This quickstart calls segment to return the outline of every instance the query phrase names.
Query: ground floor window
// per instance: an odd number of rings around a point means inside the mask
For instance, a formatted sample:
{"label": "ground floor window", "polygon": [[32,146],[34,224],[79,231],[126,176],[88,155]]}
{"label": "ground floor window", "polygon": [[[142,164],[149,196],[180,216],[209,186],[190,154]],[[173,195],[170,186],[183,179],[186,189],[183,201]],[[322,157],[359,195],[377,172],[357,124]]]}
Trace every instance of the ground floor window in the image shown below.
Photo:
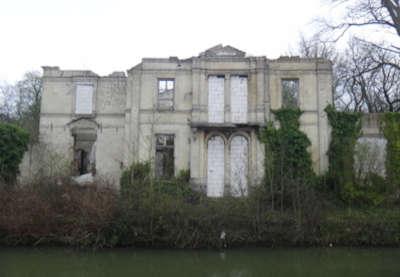
{"label": "ground floor window", "polygon": [[156,134],[156,143],[155,166],[155,174],[157,178],[161,178],[166,179],[172,178],[174,175],[174,134]]}
{"label": "ground floor window", "polygon": [[225,169],[224,146],[224,139],[220,136],[212,136],[208,141],[208,150],[207,157],[208,155],[207,178],[207,196],[212,197],[219,197],[223,196],[224,190],[224,173]]}
{"label": "ground floor window", "polygon": [[248,189],[248,140],[245,136],[236,134],[232,136],[230,142],[226,144],[226,141],[222,135],[211,136],[207,142],[207,196],[212,197],[222,197],[224,193],[226,175],[228,180],[230,180],[230,194],[233,196],[246,196]]}
{"label": "ground floor window", "polygon": [[230,146],[230,160],[231,194],[234,196],[247,196],[247,183],[248,175],[247,177],[248,167],[248,144],[247,139],[243,136],[234,136],[231,141]]}
{"label": "ground floor window", "polygon": [[74,136],[74,165],[75,175],[82,175],[90,173],[95,174],[95,146],[96,135],[92,133],[78,132]]}

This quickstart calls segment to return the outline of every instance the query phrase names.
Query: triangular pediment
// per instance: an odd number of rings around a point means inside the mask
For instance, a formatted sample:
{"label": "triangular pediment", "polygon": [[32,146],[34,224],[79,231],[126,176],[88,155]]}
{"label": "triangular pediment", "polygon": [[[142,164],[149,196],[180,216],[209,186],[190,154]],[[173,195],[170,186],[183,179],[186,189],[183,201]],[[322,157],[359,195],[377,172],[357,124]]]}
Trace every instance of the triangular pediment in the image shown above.
{"label": "triangular pediment", "polygon": [[199,56],[202,57],[245,57],[245,52],[242,51],[238,49],[228,45],[224,46],[222,44],[218,44],[218,45],[208,49],[200,54]]}

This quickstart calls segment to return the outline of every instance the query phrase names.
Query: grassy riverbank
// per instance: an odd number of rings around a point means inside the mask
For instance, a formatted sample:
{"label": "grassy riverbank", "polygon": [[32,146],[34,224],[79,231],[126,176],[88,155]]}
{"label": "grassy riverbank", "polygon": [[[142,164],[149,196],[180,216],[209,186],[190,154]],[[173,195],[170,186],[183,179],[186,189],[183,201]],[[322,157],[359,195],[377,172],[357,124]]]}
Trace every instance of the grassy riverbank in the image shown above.
{"label": "grassy riverbank", "polygon": [[324,195],[316,192],[299,208],[286,207],[272,210],[262,191],[252,191],[248,197],[211,199],[190,190],[183,177],[172,182],[152,182],[146,186],[142,182],[132,190],[118,192],[103,184],[80,187],[61,180],[56,183],[50,181],[0,191],[0,245],[22,246],[55,245],[95,248],[125,246],[182,248],[214,248],[256,245],[269,246],[325,246],[329,245],[366,246],[400,246],[400,212],[398,207],[352,208],[344,208],[327,201]]}

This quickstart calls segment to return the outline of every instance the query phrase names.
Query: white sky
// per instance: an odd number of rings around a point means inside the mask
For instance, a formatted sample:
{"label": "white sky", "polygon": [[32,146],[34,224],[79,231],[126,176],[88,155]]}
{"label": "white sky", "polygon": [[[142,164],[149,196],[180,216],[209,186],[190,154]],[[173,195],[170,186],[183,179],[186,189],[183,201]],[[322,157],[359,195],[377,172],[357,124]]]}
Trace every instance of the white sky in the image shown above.
{"label": "white sky", "polygon": [[300,32],[306,33],[311,28],[310,24],[312,19],[327,12],[327,7],[319,0],[284,1],[270,0],[197,0],[145,0],[139,1],[129,0],[0,0],[0,81],[12,82],[21,78],[24,72],[32,70],[41,70],[42,65],[59,66],[63,69],[90,69],[99,74],[105,75],[115,71],[125,71],[140,62],[142,57],[164,57],[175,56],[186,58],[197,55],[206,49],[220,43],[232,45],[252,55],[265,55],[270,58],[275,58],[286,53],[290,45],[294,45],[298,38]]}

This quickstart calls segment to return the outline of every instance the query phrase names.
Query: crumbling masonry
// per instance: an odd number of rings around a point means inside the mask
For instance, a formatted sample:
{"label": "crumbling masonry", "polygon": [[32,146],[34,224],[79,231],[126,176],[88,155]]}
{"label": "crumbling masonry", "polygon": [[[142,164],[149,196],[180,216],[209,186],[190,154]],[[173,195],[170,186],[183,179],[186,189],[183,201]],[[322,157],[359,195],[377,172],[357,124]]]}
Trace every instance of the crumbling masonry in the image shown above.
{"label": "crumbling masonry", "polygon": [[230,46],[217,45],[190,59],[168,58],[144,58],[141,63],[128,70],[127,77],[124,72],[115,72],[108,76],[101,77],[90,71],[77,71],[61,70],[57,67],[43,67],[43,93],[40,124],[40,141],[53,153],[65,160],[65,164],[72,167],[74,176],[89,174],[99,178],[109,178],[117,183],[122,170],[134,162],[151,160],[156,178],[167,178],[183,170],[190,169],[191,182],[196,188],[204,190],[208,195],[216,197],[228,194],[237,195],[246,195],[249,186],[256,184],[263,178],[264,149],[257,137],[259,128],[272,118],[271,110],[286,106],[297,106],[304,112],[301,118],[301,128],[313,143],[310,148],[314,169],[318,173],[322,173],[328,169],[327,153],[330,132],[324,108],[332,102],[332,71],[330,62],[323,59],[306,59],[295,57],[282,57],[272,61],[263,56],[254,57]]}

